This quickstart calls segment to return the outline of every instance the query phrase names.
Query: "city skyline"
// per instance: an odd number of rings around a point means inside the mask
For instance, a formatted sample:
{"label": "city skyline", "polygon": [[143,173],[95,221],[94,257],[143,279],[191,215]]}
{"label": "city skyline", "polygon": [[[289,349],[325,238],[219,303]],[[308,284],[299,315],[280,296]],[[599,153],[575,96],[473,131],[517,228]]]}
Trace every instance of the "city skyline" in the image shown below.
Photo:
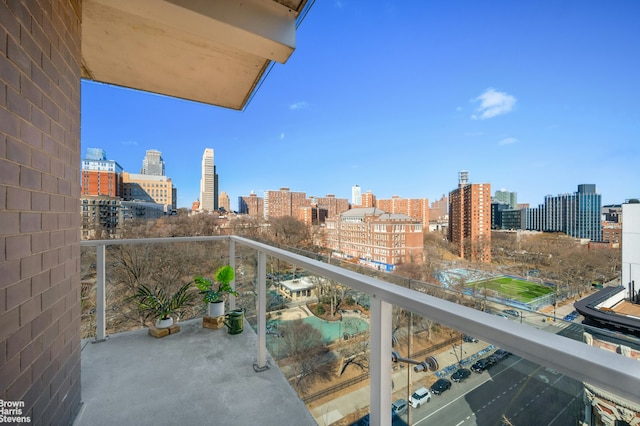
{"label": "city skyline", "polygon": [[598,3],[533,5],[504,3],[451,5],[442,2],[373,8],[342,2],[317,2],[297,32],[298,49],[285,66],[275,65],[244,113],[85,81],[82,85],[82,147],[101,147],[127,171],[137,171],[147,149],[162,151],[167,175],[172,177],[179,193],[178,207],[188,207],[199,197],[200,159],[205,146],[215,149],[220,191],[226,191],[235,210],[238,197],[286,187],[315,196],[330,194],[350,200],[354,183],[381,198],[401,197],[438,199],[456,187],[457,172],[469,169],[475,182],[518,193],[518,201],[534,206],[542,203],[547,194],[571,193],[578,184],[595,183],[605,205],[640,197],[633,185],[640,176],[637,166],[640,114],[635,107],[635,93],[640,92],[634,70],[640,65],[634,41],[640,38],[635,21],[640,5],[624,0],[613,7]]}

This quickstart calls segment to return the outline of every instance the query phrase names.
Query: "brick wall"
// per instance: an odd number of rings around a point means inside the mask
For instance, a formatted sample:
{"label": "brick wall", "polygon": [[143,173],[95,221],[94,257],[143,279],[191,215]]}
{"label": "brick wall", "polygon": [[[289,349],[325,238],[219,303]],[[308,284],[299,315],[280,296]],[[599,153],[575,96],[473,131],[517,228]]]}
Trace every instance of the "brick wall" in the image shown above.
{"label": "brick wall", "polygon": [[80,0],[0,0],[0,399],[25,402],[22,415],[31,417],[32,424],[70,424],[80,404],[80,248],[79,184],[80,149]]}

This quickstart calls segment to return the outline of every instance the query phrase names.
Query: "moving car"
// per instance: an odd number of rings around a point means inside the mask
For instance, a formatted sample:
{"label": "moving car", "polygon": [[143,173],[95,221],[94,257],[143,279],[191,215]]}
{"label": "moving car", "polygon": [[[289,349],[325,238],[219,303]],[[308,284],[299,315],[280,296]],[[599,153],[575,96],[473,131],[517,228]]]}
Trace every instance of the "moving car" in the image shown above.
{"label": "moving car", "polygon": [[477,343],[478,341],[478,339],[474,337],[468,335],[464,335],[463,337],[463,341],[466,342],[473,343]]}
{"label": "moving car", "polygon": [[498,350],[494,352],[492,356],[497,360],[499,361],[508,357],[511,355],[511,352],[507,351],[503,349],[498,349]]}
{"label": "moving car", "polygon": [[392,419],[403,414],[407,411],[408,405],[407,401],[403,399],[399,399],[394,402],[393,402],[391,407]]}
{"label": "moving car", "polygon": [[433,394],[439,395],[443,393],[445,391],[451,388],[451,383],[448,379],[441,378],[436,381],[430,388],[430,389]]}
{"label": "moving car", "polygon": [[418,389],[410,396],[409,401],[412,407],[416,408],[420,407],[423,403],[427,403],[430,401],[431,395],[430,391],[426,387],[422,387]]}
{"label": "moving car", "polygon": [[520,315],[521,314],[517,311],[512,309],[504,309],[503,312],[510,315],[515,317],[519,317]]}
{"label": "moving car", "polygon": [[451,375],[451,379],[455,382],[461,382],[467,378],[471,375],[471,371],[469,369],[461,368],[455,372]]}

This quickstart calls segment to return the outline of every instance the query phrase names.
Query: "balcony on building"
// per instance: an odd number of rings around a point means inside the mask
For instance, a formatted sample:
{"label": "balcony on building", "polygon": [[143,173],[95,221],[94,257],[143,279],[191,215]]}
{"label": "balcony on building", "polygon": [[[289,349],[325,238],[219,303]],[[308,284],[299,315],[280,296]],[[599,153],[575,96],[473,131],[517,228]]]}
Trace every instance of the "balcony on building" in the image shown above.
{"label": "balcony on building", "polygon": [[[429,407],[415,408],[394,420],[392,424],[418,424],[425,419],[447,425],[461,409],[480,424],[507,419],[520,425],[517,420],[576,423],[592,417],[598,406],[604,414],[610,408],[588,402],[587,395],[606,395],[614,406],[639,407],[637,390],[640,385],[640,366],[637,360],[583,343],[588,327],[520,309],[518,317],[508,319],[467,306],[473,299],[387,274],[355,267],[344,268],[316,255],[310,257],[235,236],[216,237],[189,237],[88,241],[82,241],[83,299],[83,331],[89,334],[82,343],[82,407],[76,425],[125,424],[135,417],[137,424],[354,424],[367,415],[372,424],[391,424],[391,402],[397,399],[408,399],[410,393],[441,378],[448,378],[461,365],[467,367],[500,348],[513,354],[509,360],[481,374],[472,374],[475,390],[455,382],[448,395],[462,394],[457,404],[448,409],[449,396],[433,395]],[[152,337],[140,323],[134,331],[117,332],[125,317],[132,317],[118,295],[132,265],[127,259],[138,257],[139,266],[159,280],[158,272],[171,270],[161,262],[170,254],[187,256],[186,271],[213,270],[219,265],[231,264],[237,272],[235,284],[240,294],[229,302],[228,309],[242,308],[246,315],[244,332],[233,336],[225,329],[213,330],[202,328],[202,310],[192,319],[180,320],[180,332],[161,338]],[[342,290],[351,296],[366,316],[356,309],[346,311],[324,346],[324,358],[309,358],[298,366],[288,357],[284,334],[289,331],[285,318],[311,316],[305,304],[297,304],[278,296],[277,280],[291,278],[291,274],[340,284]],[[304,384],[304,376],[316,374],[315,381],[338,379],[337,367],[360,355],[370,366],[351,387],[325,386],[325,392],[317,392],[311,382]],[[418,329],[426,323],[447,327],[447,337],[441,345],[425,345],[425,334]],[[509,402],[487,411],[484,395],[491,392]],[[414,330],[397,321],[399,308],[410,313]],[[328,371],[304,372],[323,359]],[[633,339],[619,345],[635,345]],[[366,331],[356,325],[365,321]],[[474,336],[470,342],[462,336]],[[286,270],[290,275],[277,275]]]}

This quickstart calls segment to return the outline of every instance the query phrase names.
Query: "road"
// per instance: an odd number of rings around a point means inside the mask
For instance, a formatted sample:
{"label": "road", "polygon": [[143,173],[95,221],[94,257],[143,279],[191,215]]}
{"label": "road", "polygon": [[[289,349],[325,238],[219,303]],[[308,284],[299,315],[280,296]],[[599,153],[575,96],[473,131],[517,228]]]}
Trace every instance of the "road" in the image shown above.
{"label": "road", "polygon": [[[413,425],[500,426],[504,415],[517,426],[558,426],[576,423],[576,418],[580,412],[579,400],[582,387],[580,383],[568,377],[515,356],[511,356],[489,370],[479,374],[475,373],[463,383],[453,383],[452,389],[440,395],[433,395],[430,403],[411,411]],[[394,425],[406,424],[407,418],[405,413]]]}

